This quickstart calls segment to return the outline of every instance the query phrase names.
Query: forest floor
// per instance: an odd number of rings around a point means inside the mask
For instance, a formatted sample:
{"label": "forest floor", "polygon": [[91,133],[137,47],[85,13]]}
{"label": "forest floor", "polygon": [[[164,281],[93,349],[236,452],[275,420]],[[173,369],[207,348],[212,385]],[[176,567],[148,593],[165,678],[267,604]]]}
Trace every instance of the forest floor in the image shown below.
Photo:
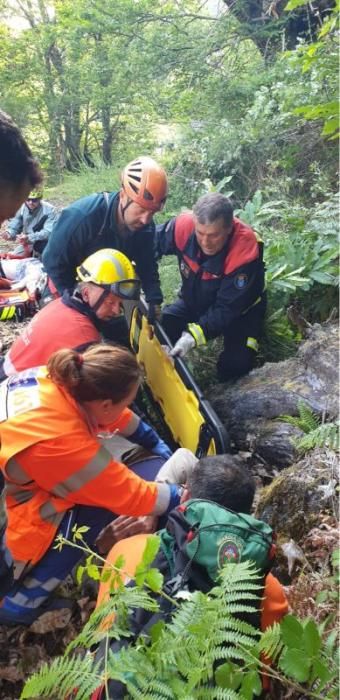
{"label": "forest floor", "polygon": [[[42,664],[63,653],[69,643],[78,633],[90,615],[95,605],[96,593],[96,584],[88,579],[79,589],[71,575],[63,586],[61,594],[75,601],[74,611],[58,611],[45,614],[35,623],[29,627],[17,626],[9,627],[0,625],[0,700],[19,700],[24,681],[33,672],[38,670]],[[336,612],[337,604],[333,597],[326,593],[321,604],[316,601],[321,591],[329,591],[332,579],[331,555],[338,543],[338,525],[335,515],[325,515],[318,524],[299,545],[292,557],[288,561],[281,555],[275,572],[285,585],[285,589],[292,611],[300,617],[310,616],[316,621],[320,621],[330,614]],[[3,322],[0,327],[1,353],[8,349],[16,336],[21,332],[30,319],[20,323],[9,321]],[[275,470],[268,472],[268,466],[248,455],[250,466],[257,482],[258,492],[276,476]],[[302,700],[304,696],[294,694],[290,691],[278,686],[270,697],[276,700],[295,699]],[[0,246],[3,253],[10,248],[10,244],[2,241]]]}

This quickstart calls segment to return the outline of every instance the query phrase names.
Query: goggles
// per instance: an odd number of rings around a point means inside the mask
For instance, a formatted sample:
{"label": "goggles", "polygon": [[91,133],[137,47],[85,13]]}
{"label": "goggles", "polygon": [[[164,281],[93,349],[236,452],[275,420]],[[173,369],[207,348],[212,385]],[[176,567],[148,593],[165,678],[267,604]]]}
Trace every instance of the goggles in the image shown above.
{"label": "goggles", "polygon": [[40,202],[41,198],[39,197],[29,197],[26,199],[26,203],[27,202],[35,203]]}
{"label": "goggles", "polygon": [[141,288],[141,284],[140,280],[134,279],[127,279],[127,280],[115,282],[110,285],[99,285],[109,292],[123,299],[128,300],[139,300],[140,296]]}

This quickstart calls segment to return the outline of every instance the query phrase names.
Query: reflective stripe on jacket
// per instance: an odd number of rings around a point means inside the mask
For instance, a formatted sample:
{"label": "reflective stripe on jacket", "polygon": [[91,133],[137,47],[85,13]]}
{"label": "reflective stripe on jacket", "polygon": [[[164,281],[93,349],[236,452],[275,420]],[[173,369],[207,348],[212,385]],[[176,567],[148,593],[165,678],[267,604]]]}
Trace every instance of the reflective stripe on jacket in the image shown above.
{"label": "reflective stripe on jacket", "polygon": [[194,220],[192,213],[184,213],[165,224],[157,226],[157,246],[158,256],[173,254],[177,255],[182,282],[180,295],[188,309],[189,318],[200,325],[206,339],[213,338],[226,332],[231,322],[248,311],[264,294],[265,281],[262,245],[253,230],[235,217],[232,232],[222,250],[211,256],[204,255],[198,244],[195,233]]}
{"label": "reflective stripe on jacket", "polygon": [[[8,545],[16,561],[33,564],[40,560],[52,542],[65,511],[77,504],[103,507],[117,514],[138,515],[164,512],[169,505],[170,491],[168,485],[151,483],[141,479],[121,463],[115,462],[110,454],[100,443],[89,423],[84,410],[71,396],[47,377],[46,368],[36,368],[7,379],[0,387],[0,430],[1,446],[0,465],[6,480],[6,500],[8,511]],[[136,419],[130,410],[126,409],[110,429],[129,432],[135,425]]]}

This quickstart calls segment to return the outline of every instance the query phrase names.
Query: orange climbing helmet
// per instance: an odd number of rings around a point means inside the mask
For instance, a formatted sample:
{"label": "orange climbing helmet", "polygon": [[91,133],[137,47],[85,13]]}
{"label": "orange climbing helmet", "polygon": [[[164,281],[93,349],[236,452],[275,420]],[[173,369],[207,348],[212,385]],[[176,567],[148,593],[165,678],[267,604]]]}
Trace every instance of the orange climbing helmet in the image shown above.
{"label": "orange climbing helmet", "polygon": [[167,177],[163,168],[154,160],[150,157],[146,156],[142,156],[129,163],[124,169],[122,173],[122,186],[127,196],[134,202],[138,204],[144,209],[156,212],[161,210],[164,206],[168,191]]}

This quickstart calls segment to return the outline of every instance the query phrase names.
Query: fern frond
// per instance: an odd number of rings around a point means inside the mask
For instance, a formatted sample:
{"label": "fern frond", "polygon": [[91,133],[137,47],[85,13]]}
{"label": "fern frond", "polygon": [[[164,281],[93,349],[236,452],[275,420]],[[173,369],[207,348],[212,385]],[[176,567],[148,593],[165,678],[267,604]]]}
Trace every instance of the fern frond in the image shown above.
{"label": "fern frond", "polygon": [[299,400],[297,405],[298,409],[298,416],[285,415],[285,414],[278,417],[278,420],[288,423],[298,428],[304,432],[304,433],[308,434],[318,428],[320,421],[319,417],[313,411],[303,400]]}
{"label": "fern frond", "polygon": [[309,433],[317,428],[320,422],[319,418],[308,405],[302,400],[298,400],[298,408],[300,419],[300,425],[302,429],[305,433]]}
{"label": "fern frond", "polygon": [[67,695],[71,693],[77,688],[76,700],[88,700],[91,694],[102,682],[102,676],[98,672],[98,666],[94,666],[92,656],[86,655],[83,659],[76,657],[72,658],[64,657],[54,659],[51,663],[43,665],[38,672],[29,678],[24,687],[21,695],[21,699],[28,698],[41,698],[45,697],[51,700],[64,700]]}
{"label": "fern frond", "polygon": [[339,450],[339,422],[330,422],[322,424],[301,438],[295,440],[294,442],[298,450],[302,452],[306,452],[317,447],[321,448],[326,447],[333,450]]}
{"label": "fern frond", "polygon": [[[73,650],[80,647],[89,648],[100,641],[108,635],[111,639],[117,639],[131,635],[128,629],[126,611],[127,609],[142,608],[156,613],[158,609],[158,603],[149,595],[145,589],[133,587],[123,589],[119,589],[113,593],[107,601],[102,603],[92,614],[80,633],[68,646],[65,653],[68,654]],[[114,615],[114,623],[110,625],[108,630],[105,621]]]}
{"label": "fern frond", "polygon": [[257,647],[259,652],[263,653],[273,661],[276,659],[281,652],[283,647],[283,644],[281,640],[281,632],[280,625],[275,622],[272,626],[267,628],[262,634]]}

